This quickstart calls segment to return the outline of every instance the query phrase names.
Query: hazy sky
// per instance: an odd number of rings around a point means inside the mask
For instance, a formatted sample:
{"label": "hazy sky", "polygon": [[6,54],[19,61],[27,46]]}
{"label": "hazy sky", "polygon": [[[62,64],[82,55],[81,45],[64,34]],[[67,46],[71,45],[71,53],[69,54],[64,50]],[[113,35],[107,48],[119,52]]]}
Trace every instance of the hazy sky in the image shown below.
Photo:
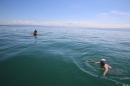
{"label": "hazy sky", "polygon": [[0,24],[18,24],[45,25],[67,26],[76,26],[95,27],[106,27],[119,28],[117,27],[124,28],[130,28],[130,0],[0,0]]}

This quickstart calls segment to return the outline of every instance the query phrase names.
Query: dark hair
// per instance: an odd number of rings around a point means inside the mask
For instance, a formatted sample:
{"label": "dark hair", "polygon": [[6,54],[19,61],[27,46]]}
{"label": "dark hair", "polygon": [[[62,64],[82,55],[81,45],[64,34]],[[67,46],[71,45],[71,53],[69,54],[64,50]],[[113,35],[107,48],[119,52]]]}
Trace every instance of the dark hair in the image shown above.
{"label": "dark hair", "polygon": [[105,64],[105,62],[104,61],[100,61],[101,66],[104,66]]}

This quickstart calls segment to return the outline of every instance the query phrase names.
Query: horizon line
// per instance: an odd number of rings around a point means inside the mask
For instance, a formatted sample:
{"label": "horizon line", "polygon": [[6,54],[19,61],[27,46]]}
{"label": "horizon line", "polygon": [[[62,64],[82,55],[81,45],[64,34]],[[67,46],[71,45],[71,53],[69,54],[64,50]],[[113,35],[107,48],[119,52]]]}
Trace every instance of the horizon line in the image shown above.
{"label": "horizon line", "polygon": [[130,29],[130,27],[95,27],[81,26],[62,26],[58,25],[60,26],[56,25],[40,25],[26,24],[0,24],[0,26],[35,26],[48,27],[74,27],[87,28],[95,28],[104,29],[102,28],[107,29]]}
{"label": "horizon line", "polygon": [[29,21],[25,20],[27,21],[17,20],[13,20],[15,21],[7,22],[0,22],[0,25],[34,25],[49,26],[70,26],[85,27],[89,27],[104,28],[130,28],[130,24],[121,24],[113,23],[115,24],[111,23],[98,23],[87,21],[79,21],[81,22],[73,21],[60,21],[46,22],[39,22]]}

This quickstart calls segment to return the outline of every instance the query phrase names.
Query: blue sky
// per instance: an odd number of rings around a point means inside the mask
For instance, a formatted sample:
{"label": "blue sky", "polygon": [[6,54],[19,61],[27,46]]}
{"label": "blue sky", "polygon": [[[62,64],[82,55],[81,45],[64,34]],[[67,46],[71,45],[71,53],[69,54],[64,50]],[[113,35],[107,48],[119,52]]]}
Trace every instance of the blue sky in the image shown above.
{"label": "blue sky", "polygon": [[100,27],[105,28],[103,27],[110,28],[130,28],[130,0],[0,0],[0,24],[20,24],[39,25],[46,25],[65,26],[75,26],[94,27]]}

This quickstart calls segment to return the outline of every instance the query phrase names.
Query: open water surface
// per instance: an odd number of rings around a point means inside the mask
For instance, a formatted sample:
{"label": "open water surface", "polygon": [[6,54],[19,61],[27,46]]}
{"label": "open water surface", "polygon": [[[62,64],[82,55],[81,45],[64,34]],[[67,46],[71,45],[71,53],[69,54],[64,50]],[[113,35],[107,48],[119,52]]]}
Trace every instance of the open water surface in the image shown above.
{"label": "open water surface", "polygon": [[[85,28],[63,27],[53,27],[45,26],[47,27],[37,26],[0,26],[0,86],[130,86],[130,29],[111,29]],[[105,77],[102,77],[103,69],[100,65],[91,63],[86,63],[86,60],[99,61],[103,58],[106,59],[108,64],[115,68],[109,70]],[[32,32],[36,29],[38,31],[38,35],[36,36],[31,35],[30,32]]]}

